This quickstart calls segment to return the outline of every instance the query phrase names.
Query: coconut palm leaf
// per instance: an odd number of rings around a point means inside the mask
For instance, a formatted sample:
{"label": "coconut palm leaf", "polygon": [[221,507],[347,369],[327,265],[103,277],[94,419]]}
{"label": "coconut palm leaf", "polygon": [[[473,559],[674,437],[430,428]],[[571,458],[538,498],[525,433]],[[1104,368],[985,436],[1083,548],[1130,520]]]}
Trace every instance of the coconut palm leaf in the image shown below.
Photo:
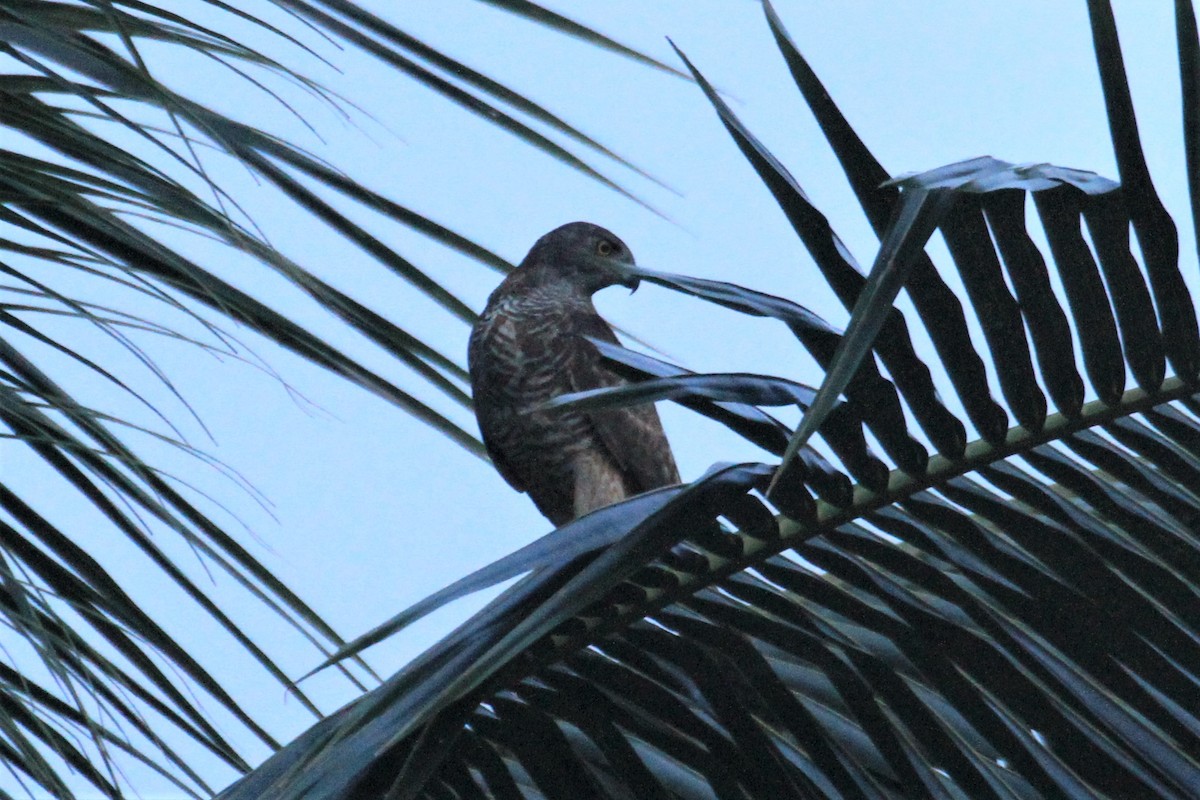
{"label": "coconut palm leaf", "polygon": [[[246,168],[457,319],[470,322],[475,316],[466,304],[331,204],[336,194],[497,270],[510,266],[488,249],[380,193],[262,126],[279,110],[305,124],[296,94],[344,113],[345,103],[298,70],[241,42],[226,30],[253,29],[307,64],[321,60],[322,39],[363,49],[450,102],[620,192],[606,170],[629,164],[542,106],[361,8],[336,0],[278,0],[293,25],[283,27],[217,0],[184,16],[148,3],[108,0],[80,4],[47,0],[8,0],[0,4],[0,122],[6,132],[0,165],[0,436],[28,451],[59,483],[55,491],[82,497],[111,535],[128,538],[144,560],[121,568],[159,570],[276,680],[288,687],[295,668],[280,664],[154,534],[180,535],[207,571],[223,572],[327,655],[344,644],[335,632],[217,521],[220,514],[184,482],[155,468],[132,442],[143,435],[180,448],[241,482],[238,476],[191,444],[156,398],[164,391],[190,413],[183,397],[142,346],[146,336],[168,337],[270,371],[226,328],[230,319],[385,398],[475,454],[484,452],[475,436],[389,378],[372,371],[268,302],[244,292],[187,254],[198,236],[215,242],[227,255],[281,274],[332,316],[377,344],[459,406],[470,406],[464,367],[384,314],[334,288],[270,243],[209,168],[229,160]],[[60,770],[71,769],[107,796],[121,795],[121,759],[139,761],[187,794],[207,795],[212,779],[181,754],[197,746],[234,771],[249,768],[234,742],[252,737],[273,748],[278,743],[247,709],[152,616],[144,598],[130,596],[124,582],[81,544],[88,532],[66,529],[55,513],[27,497],[15,469],[0,489],[0,615],[15,634],[0,675],[0,757],[33,794],[71,795]],[[164,46],[225,66],[265,99],[261,120],[234,119],[160,79],[166,70],[154,55]],[[41,359],[47,347],[92,377],[125,393],[157,420],[148,425],[90,401]],[[509,10],[648,64],[653,61],[562,17],[528,3]],[[160,386],[147,388],[94,354],[90,338],[101,338],[133,355]],[[221,733],[212,716],[214,706],[240,730]],[[299,690],[296,701],[318,716],[318,706]]]}
{"label": "coconut palm leaf", "polygon": [[[1200,783],[1200,535],[1200,403],[1197,399],[1196,314],[1180,272],[1173,231],[1144,168],[1109,6],[1088,3],[1122,182],[1071,169],[976,160],[892,181],[837,110],[767,4],[765,8],[781,50],[877,230],[886,268],[864,275],[793,177],[714,95],[708,98],[848,309],[868,304],[822,366],[861,425],[889,403],[902,403],[913,413],[904,435],[939,454],[894,467],[880,487],[859,482],[845,507],[818,500],[806,469],[787,471],[763,497],[777,469],[764,463],[720,466],[690,485],[598,510],[393,620],[392,631],[447,599],[519,568],[528,575],[380,687],[317,725],[223,794],[223,798],[486,797],[1188,798]],[[605,356],[653,379],[643,392],[691,403],[739,400],[753,405],[766,382],[698,376],[612,349]],[[965,289],[957,296],[920,249],[935,222]],[[1200,47],[1190,3],[1178,2],[1181,70],[1194,76]],[[905,195],[934,193],[946,198],[922,232],[905,214]],[[914,354],[910,324],[923,325],[941,356],[931,365]],[[761,314],[762,297],[724,284],[724,297]],[[917,309],[915,322],[890,305],[901,284]],[[978,318],[986,354],[967,336],[966,313]],[[1194,118],[1200,98],[1185,80],[1185,118]],[[940,402],[932,380],[954,387],[957,403]],[[555,552],[578,531],[584,551]],[[856,381],[869,381],[874,393],[851,397]],[[829,419],[809,422],[819,445]],[[641,399],[637,390],[617,389],[610,398]],[[1053,269],[1064,295],[1048,290]]]}

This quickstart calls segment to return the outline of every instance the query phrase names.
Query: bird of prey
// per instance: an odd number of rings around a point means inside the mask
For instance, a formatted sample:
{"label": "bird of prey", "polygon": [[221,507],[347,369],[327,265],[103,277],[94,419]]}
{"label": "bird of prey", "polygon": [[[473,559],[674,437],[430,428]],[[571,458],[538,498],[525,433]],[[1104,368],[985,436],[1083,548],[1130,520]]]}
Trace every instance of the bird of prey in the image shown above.
{"label": "bird of prey", "polygon": [[618,343],[611,327],[599,316],[592,302],[592,294],[617,283],[635,288],[637,283],[620,269],[635,262],[626,244],[604,228],[585,222],[573,222],[540,237],[521,264],[494,290],[470,337],[468,360],[476,415],[486,449],[498,471],[516,490],[527,493],[542,513],[558,527],[597,508],[652,489],[681,482],[676,465],[654,405],[587,411],[539,411],[544,403],[563,394],[626,383],[603,366],[598,350],[584,336]]}

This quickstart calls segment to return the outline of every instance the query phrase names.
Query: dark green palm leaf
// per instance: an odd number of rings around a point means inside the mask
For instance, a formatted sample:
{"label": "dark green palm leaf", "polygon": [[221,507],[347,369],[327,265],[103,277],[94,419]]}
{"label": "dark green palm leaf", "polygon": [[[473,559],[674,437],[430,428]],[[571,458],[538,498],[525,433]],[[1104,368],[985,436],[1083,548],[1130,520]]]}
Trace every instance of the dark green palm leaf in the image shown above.
{"label": "dark green palm leaf", "polygon": [[[510,266],[486,248],[384,196],[278,136],[218,112],[160,82],[147,42],[197,54],[227,67],[302,123],[300,114],[274,86],[286,84],[339,109],[339,101],[305,75],[219,31],[221,23],[250,24],[306,59],[322,58],[304,39],[322,37],[362,48],[447,99],[618,191],[625,191],[576,150],[633,168],[589,137],[519,93],[424,44],[369,12],[336,0],[280,0],[277,4],[305,28],[298,37],[228,3],[208,1],[208,26],[140,1],[102,0],[80,4],[47,0],[5,0],[0,6],[0,121],[9,135],[0,157],[0,432],[11,447],[21,442],[60,480],[56,491],[81,495],[116,533],[135,543],[149,568],[161,570],[273,678],[290,686],[288,673],[151,535],[159,530],[179,534],[204,565],[225,573],[327,655],[344,643],[325,622],[188,496],[191,488],[144,461],[125,434],[141,432],[219,465],[199,452],[142,389],[63,334],[54,317],[130,352],[186,409],[187,403],[139,343],[138,336],[155,335],[192,343],[214,354],[256,364],[254,354],[222,326],[231,319],[395,403],[480,456],[478,438],[391,380],[371,371],[271,305],[243,292],[184,254],[180,239],[198,236],[243,253],[292,282],[334,317],[385,349],[456,404],[470,406],[462,364],[409,332],[406,320],[393,320],[331,286],[268,244],[233,197],[211,177],[206,165],[229,158],[248,168],[450,314],[470,323],[473,310],[368,231],[336,211],[322,192],[338,194],[496,270]],[[183,792],[202,796],[211,790],[178,745],[179,733],[237,771],[248,765],[203,708],[206,697],[244,729],[271,748],[276,740],[122,587],[122,581],[77,543],[83,532],[62,529],[13,482],[0,488],[0,613],[28,650],[0,675],[0,758],[38,793],[71,794],[57,770],[67,765],[106,795],[120,795],[122,782],[108,756],[122,753],[160,773]],[[94,407],[33,357],[48,348],[132,397],[170,430],[170,436]],[[631,57],[645,58],[559,16],[524,6],[512,10]],[[321,713],[302,691],[296,699],[315,714]],[[86,295],[99,282],[104,298]]]}
{"label": "dark green palm leaf", "polygon": [[[906,192],[942,192],[947,202],[934,216],[966,291],[955,297],[929,257],[885,258],[899,275],[862,275],[793,178],[711,93],[710,99],[847,309],[881,296],[823,362],[858,426],[899,402],[913,411],[912,442],[929,441],[940,455],[902,462],[881,482],[858,486],[845,507],[816,500],[807,470],[785,474],[767,504],[762,493],[775,470],[763,464],[720,467],[680,490],[603,508],[394,619],[394,630],[438,604],[522,568],[530,574],[379,688],[314,728],[223,795],[228,798],[602,797],[1189,798],[1200,783],[1200,437],[1196,310],[1182,279],[1174,236],[1143,163],[1108,5],[1089,3],[1122,184],[1076,170],[976,160],[893,182],[846,123],[767,5],[779,45],[889,254],[924,245],[903,212]],[[659,396],[669,375],[672,396],[697,406],[713,381],[721,381],[720,403],[758,401],[763,383],[701,377],[611,348],[606,357],[654,380],[643,392]],[[907,321],[890,303],[902,282],[941,358],[937,368],[958,393],[958,408],[936,401],[928,367],[912,354]],[[1199,47],[1191,7],[1179,2],[1180,68],[1194,75]],[[554,540],[601,523],[616,532],[610,543],[590,537],[555,564]],[[763,314],[760,294],[722,284],[726,304]],[[1042,252],[1023,212],[1031,199],[1049,248]],[[966,312],[978,317],[987,353],[983,356],[967,334]],[[1196,118],[1195,82],[1185,80],[1185,119]],[[813,427],[852,475],[850,463],[826,435],[827,420]],[[1060,276],[1065,297],[1048,292],[1050,269]],[[995,367],[998,401],[983,369],[985,357]],[[965,445],[968,422],[982,438]],[[893,381],[877,377],[877,355]]]}

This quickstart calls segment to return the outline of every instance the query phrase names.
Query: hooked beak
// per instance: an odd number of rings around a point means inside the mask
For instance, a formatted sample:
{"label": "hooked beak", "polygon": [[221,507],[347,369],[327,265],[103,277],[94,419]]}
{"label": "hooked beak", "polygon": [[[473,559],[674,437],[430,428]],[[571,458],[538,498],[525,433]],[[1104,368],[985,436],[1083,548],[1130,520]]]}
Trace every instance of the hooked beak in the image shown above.
{"label": "hooked beak", "polygon": [[631,293],[635,292],[640,284],[640,276],[634,271],[638,268],[631,262],[627,264],[623,264],[618,267],[619,278],[618,284],[630,289]]}

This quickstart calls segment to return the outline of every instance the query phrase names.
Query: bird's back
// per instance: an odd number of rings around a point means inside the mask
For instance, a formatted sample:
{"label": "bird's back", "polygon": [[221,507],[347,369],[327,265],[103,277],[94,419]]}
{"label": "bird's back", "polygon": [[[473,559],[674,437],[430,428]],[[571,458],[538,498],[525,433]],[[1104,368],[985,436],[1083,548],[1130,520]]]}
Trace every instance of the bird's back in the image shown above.
{"label": "bird's back", "polygon": [[614,334],[586,297],[578,298],[536,288],[525,290],[515,272],[494,292],[471,334],[468,355],[476,414],[487,450],[498,470],[515,489],[528,493],[542,513],[559,526],[582,513],[640,492],[680,481],[654,406],[588,412],[536,410],[557,395],[625,382],[602,366],[598,352],[582,335],[617,341]]}

